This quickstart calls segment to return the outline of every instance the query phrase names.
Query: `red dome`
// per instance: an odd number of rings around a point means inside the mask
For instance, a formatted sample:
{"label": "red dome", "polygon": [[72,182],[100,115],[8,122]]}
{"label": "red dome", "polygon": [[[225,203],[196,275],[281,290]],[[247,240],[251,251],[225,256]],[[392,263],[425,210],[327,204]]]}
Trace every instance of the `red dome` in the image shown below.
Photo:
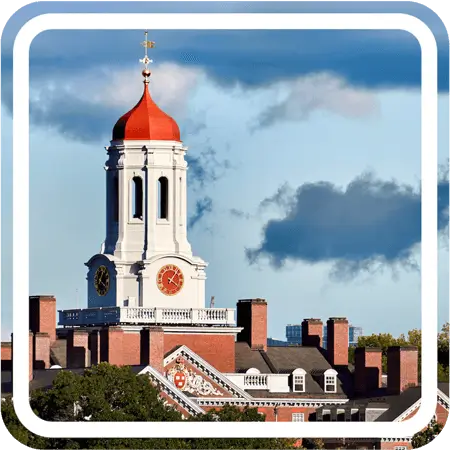
{"label": "red dome", "polygon": [[175,120],[161,110],[155,103],[151,97],[146,83],[144,83],[144,92],[140,100],[136,106],[118,120],[113,129],[113,140],[155,140],[180,141],[180,133],[179,128]]}

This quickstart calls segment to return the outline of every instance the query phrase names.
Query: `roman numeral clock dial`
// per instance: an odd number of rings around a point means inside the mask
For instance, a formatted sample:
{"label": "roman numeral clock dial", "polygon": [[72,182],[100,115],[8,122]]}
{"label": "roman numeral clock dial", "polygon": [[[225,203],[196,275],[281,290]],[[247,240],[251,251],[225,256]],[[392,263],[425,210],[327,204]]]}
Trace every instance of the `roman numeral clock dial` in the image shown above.
{"label": "roman numeral clock dial", "polygon": [[109,290],[110,282],[110,277],[108,269],[104,266],[100,266],[96,271],[94,277],[94,285],[97,292],[99,296],[105,296]]}
{"label": "roman numeral clock dial", "polygon": [[184,277],[182,271],[175,265],[170,264],[162,267],[159,271],[157,275],[157,284],[160,291],[164,294],[170,296],[176,295],[182,289],[184,282]]}

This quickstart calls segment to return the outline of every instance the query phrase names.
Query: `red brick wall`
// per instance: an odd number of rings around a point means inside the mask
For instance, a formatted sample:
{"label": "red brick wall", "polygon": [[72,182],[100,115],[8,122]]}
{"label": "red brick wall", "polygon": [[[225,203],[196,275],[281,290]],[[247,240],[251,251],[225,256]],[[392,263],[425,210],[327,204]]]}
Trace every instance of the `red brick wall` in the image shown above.
{"label": "red brick wall", "polygon": [[418,351],[416,347],[390,347],[388,350],[388,393],[397,394],[403,392],[407,387],[412,385],[414,386],[418,385]]}
{"label": "red brick wall", "polygon": [[123,355],[122,364],[127,365],[138,365],[141,363],[140,352],[140,346],[141,336],[139,331],[134,332],[123,332],[123,338],[122,347]]}
{"label": "red brick wall", "polygon": [[1,345],[1,361],[11,361],[12,359],[12,346],[11,342],[2,342]]}
{"label": "red brick wall", "polygon": [[322,347],[323,335],[323,322],[319,319],[305,319],[302,323],[302,345],[307,346]]}
{"label": "red brick wall", "polygon": [[405,442],[399,441],[401,442],[396,441],[398,442],[381,442],[381,446],[380,449],[383,450],[393,450],[396,448],[394,447],[399,447],[403,446],[407,448],[408,450],[413,448],[410,442]]}
{"label": "red brick wall", "polygon": [[30,314],[29,321],[30,331],[35,332],[47,333],[50,337],[51,342],[56,341],[56,299],[52,296],[32,296],[29,298],[30,306]]}
{"label": "red brick wall", "polygon": [[348,366],[348,352],[349,330],[348,320],[344,318],[330,318],[327,322],[327,349],[329,361],[331,365],[340,366]]}
{"label": "red brick wall", "polygon": [[218,370],[224,373],[231,373],[235,372],[235,342],[234,335],[230,334],[205,335],[203,334],[166,334],[164,336],[164,354],[170,352],[180,345],[185,345],[204,359]]}
{"label": "red brick wall", "polygon": [[69,330],[67,338],[67,368],[81,368],[90,367],[89,335],[88,331],[79,330]]}
{"label": "red brick wall", "polygon": [[378,348],[356,348],[355,353],[355,392],[362,394],[381,387],[382,381],[382,350]]}
{"label": "red brick wall", "polygon": [[[315,408],[295,407],[278,407],[277,412],[277,422],[292,422],[292,413],[303,413],[305,422],[309,420],[309,415],[315,412]],[[275,421],[275,415],[273,407],[259,407],[257,411],[266,414],[266,421]]]}
{"label": "red brick wall", "polygon": [[123,339],[124,331],[119,327],[109,327],[101,330],[100,333],[100,360],[108,362],[114,365],[120,366],[124,365],[123,362]]}
{"label": "red brick wall", "polygon": [[46,368],[46,369],[50,367],[50,336],[46,333],[36,333],[34,337],[34,369],[42,369]]}
{"label": "red brick wall", "polygon": [[34,338],[32,332],[29,332],[29,380],[31,381],[33,378],[33,360],[34,362],[33,353],[34,355],[33,342]]}
{"label": "red brick wall", "polygon": [[263,299],[254,299],[250,300],[240,300],[237,304],[237,327],[245,327],[237,336],[238,341],[243,341],[248,343],[252,349],[260,349],[267,350],[267,302]]}
{"label": "red brick wall", "polygon": [[160,372],[160,373],[164,373],[164,365],[165,343],[165,337],[163,329],[159,327],[151,327],[148,329],[149,335],[149,365]]}

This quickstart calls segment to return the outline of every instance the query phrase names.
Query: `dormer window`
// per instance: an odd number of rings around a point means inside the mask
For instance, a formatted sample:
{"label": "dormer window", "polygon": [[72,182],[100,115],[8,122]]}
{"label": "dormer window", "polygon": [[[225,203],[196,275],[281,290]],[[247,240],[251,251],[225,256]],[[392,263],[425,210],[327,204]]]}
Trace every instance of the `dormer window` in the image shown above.
{"label": "dormer window", "polygon": [[293,391],[296,392],[305,392],[305,377],[306,373],[304,369],[298,368],[293,371],[292,375]]}
{"label": "dormer window", "polygon": [[337,389],[337,373],[336,371],[332,369],[328,369],[328,370],[324,372],[324,389],[325,393],[336,393]]}

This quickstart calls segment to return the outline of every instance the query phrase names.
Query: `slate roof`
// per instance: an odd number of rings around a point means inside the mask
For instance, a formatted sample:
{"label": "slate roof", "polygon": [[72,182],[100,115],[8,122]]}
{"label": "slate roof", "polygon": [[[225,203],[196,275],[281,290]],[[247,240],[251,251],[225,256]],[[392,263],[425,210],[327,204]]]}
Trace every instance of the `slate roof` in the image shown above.
{"label": "slate roof", "polygon": [[291,392],[287,395],[283,394],[270,393],[266,391],[259,390],[248,391],[254,396],[267,398],[274,397],[280,398],[285,397],[315,397],[320,396],[344,398],[352,393],[352,375],[347,367],[341,368],[335,368],[338,373],[337,393],[333,394],[325,394],[321,385],[321,381],[324,371],[334,368],[329,363],[326,358],[324,350],[315,347],[297,346],[269,346],[265,352],[261,350],[252,350],[246,342],[236,342],[235,353],[236,372],[244,373],[251,368],[256,368],[262,373],[291,373],[298,368],[303,368],[306,372],[306,388],[304,393]]}
{"label": "slate roof", "polygon": [[[389,409],[379,417],[376,421],[393,421],[407,410],[418,401],[421,397],[421,386],[409,388],[400,395],[390,396],[385,397],[386,401],[389,405]],[[449,383],[438,383],[438,389],[448,396],[449,390]]]}

